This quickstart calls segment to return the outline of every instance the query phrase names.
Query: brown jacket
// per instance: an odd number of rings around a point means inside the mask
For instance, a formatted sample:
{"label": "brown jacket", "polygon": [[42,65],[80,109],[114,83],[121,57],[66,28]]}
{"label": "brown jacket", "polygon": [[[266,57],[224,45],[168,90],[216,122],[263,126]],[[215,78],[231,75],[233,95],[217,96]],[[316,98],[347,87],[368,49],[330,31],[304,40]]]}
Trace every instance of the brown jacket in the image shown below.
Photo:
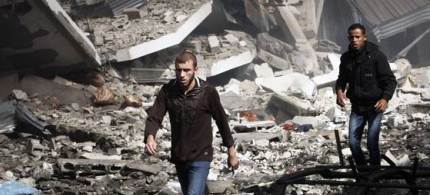
{"label": "brown jacket", "polygon": [[209,85],[204,81],[200,79],[196,79],[196,86],[185,95],[181,90],[179,83],[172,79],[168,84],[163,85],[154,103],[153,107],[149,110],[145,128],[145,142],[148,135],[152,135],[155,137],[157,130],[161,128],[161,123],[167,110],[170,116],[172,145],[171,150],[171,161],[175,163],[191,161],[211,161],[213,157],[211,116],[215,119],[217,125],[223,141],[223,146],[231,147],[234,143],[227,120],[227,117],[221,104],[219,96],[215,88]]}

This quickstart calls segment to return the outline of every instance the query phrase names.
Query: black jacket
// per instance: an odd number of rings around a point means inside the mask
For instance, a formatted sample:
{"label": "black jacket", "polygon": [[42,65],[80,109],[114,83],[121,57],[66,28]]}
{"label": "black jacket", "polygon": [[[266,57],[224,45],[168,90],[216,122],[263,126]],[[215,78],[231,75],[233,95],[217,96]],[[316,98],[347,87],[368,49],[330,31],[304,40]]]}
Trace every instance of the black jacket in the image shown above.
{"label": "black jacket", "polygon": [[336,84],[336,91],[339,89],[345,90],[348,83],[347,97],[351,100],[353,111],[367,111],[374,108],[373,106],[379,99],[383,98],[388,101],[391,99],[396,87],[397,83],[386,57],[378,48],[378,46],[368,41],[360,50],[358,50],[351,48],[341,56],[341,62],[339,70],[339,75]]}
{"label": "black jacket", "polygon": [[172,79],[168,84],[163,85],[154,103],[153,107],[149,110],[145,128],[145,142],[148,135],[155,135],[158,129],[161,128],[161,124],[166,111],[169,113],[171,128],[171,137],[172,141],[171,154],[171,161],[177,163],[191,161],[211,161],[213,158],[211,117],[214,118],[220,132],[224,146],[229,147],[234,144],[228,123],[226,115],[220,101],[219,95],[215,88],[209,85],[204,81],[200,79],[196,79],[196,86],[185,95],[180,88],[179,83]]}

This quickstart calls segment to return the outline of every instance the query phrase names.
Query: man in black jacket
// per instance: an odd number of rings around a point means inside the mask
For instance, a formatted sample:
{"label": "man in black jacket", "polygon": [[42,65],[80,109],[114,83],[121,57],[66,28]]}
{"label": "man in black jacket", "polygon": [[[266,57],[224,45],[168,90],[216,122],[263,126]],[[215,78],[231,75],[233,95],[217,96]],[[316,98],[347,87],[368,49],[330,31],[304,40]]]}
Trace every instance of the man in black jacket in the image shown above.
{"label": "man in black jacket", "polygon": [[184,194],[203,194],[211,162],[213,157],[211,117],[215,119],[223,141],[223,145],[227,147],[228,158],[227,160],[228,166],[237,169],[239,164],[233,140],[224,110],[220,102],[219,96],[215,88],[209,85],[204,81],[196,77],[197,67],[197,61],[195,55],[186,49],[175,59],[176,78],[163,86],[158,94],[153,106],[149,111],[145,129],[145,133],[146,151],[151,155],[156,153],[156,145],[155,136],[157,131],[160,127],[164,116],[167,111],[170,117],[172,146],[171,149],[171,160],[176,166],[179,181]]}
{"label": "man in black jacket", "polygon": [[370,155],[370,165],[380,165],[379,137],[382,115],[388,106],[388,102],[391,98],[395,90],[397,83],[388,63],[386,56],[379,50],[377,45],[367,41],[366,29],[360,24],[353,24],[348,28],[349,50],[342,55],[338,79],[336,85],[337,104],[344,108],[347,97],[349,98],[352,105],[349,126],[349,142],[352,155],[358,165],[367,165],[360,144],[364,127],[368,122],[368,134],[367,145]]}

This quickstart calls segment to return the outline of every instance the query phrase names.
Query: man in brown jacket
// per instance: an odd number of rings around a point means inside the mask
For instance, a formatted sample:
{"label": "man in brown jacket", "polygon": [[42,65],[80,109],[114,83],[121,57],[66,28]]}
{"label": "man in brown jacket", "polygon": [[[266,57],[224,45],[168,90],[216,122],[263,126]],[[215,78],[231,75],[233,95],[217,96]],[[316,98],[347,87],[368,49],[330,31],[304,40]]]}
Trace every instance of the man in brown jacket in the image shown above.
{"label": "man in brown jacket", "polygon": [[203,194],[206,186],[206,182],[210,167],[210,163],[213,159],[212,134],[211,118],[215,119],[217,125],[223,141],[223,145],[228,148],[228,166],[237,169],[239,164],[229,126],[227,121],[227,117],[221,104],[219,96],[215,88],[209,85],[204,81],[196,77],[197,67],[197,61],[195,56],[192,52],[185,50],[177,56],[175,61],[176,79],[171,80],[168,84],[163,85],[157,97],[153,106],[149,111],[145,129],[145,139],[147,152],[152,155],[156,153],[156,145],[155,136],[158,129],[161,128],[161,123],[166,112],[169,112],[172,134],[171,160],[176,166],[179,181],[184,194]]}

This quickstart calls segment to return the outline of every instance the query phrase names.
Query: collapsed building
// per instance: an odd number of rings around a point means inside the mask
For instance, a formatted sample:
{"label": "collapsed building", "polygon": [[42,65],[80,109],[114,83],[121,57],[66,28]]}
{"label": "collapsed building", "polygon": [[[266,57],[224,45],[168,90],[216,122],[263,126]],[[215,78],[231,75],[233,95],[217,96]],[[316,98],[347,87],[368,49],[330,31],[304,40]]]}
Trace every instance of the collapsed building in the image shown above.
{"label": "collapsed building", "polygon": [[[176,178],[174,165],[169,163],[170,127],[166,116],[158,135],[160,149],[158,155],[150,156],[144,153],[143,131],[147,115],[145,110],[151,106],[162,84],[175,77],[174,68],[174,56],[184,49],[190,49],[196,54],[199,65],[198,76],[217,86],[224,107],[228,113],[241,164],[238,171],[231,173],[225,165],[226,156],[215,126],[214,135],[215,156],[209,176],[208,189],[210,194],[267,194],[271,185],[285,174],[291,174],[314,166],[340,163],[350,155],[346,140],[349,108],[341,109],[336,105],[332,87],[337,78],[341,55],[347,45],[346,30],[351,23],[360,22],[369,27],[369,39],[378,43],[387,55],[399,85],[384,117],[380,140],[381,150],[397,166],[410,166],[416,158],[421,166],[429,166],[430,80],[430,61],[425,47],[429,41],[429,2],[423,0],[403,1],[399,0],[375,2],[365,0],[335,1],[313,0],[265,1],[261,0],[204,0],[196,1],[92,0],[57,1],[53,0],[22,0],[18,1],[0,1],[1,23],[4,27],[0,32],[0,80],[2,84],[0,95],[0,190],[26,184],[30,193],[107,194],[180,194],[180,186]],[[287,187],[285,194],[341,194],[354,192],[355,187],[292,185]],[[405,192],[392,187],[387,189],[370,189],[374,194],[389,194]],[[345,156],[339,159],[334,130],[340,130],[341,151]]]}

